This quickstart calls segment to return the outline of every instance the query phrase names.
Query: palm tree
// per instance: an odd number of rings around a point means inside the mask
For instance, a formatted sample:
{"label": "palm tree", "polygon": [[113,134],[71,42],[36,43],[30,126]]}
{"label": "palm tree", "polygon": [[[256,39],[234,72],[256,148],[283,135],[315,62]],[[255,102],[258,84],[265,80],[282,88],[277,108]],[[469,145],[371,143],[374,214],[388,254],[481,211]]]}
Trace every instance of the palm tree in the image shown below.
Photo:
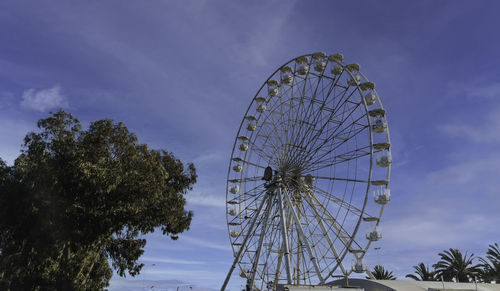
{"label": "palm tree", "polygon": [[429,268],[422,262],[417,265],[412,267],[415,269],[414,273],[418,274],[418,278],[416,275],[412,274],[408,274],[404,277],[413,279],[417,281],[437,281],[437,279],[435,276],[435,272],[430,270],[429,269]]}
{"label": "palm tree", "polygon": [[[372,273],[376,280],[396,280],[396,278],[391,271],[386,270],[382,265],[376,265],[371,273]],[[366,279],[371,279],[371,278],[367,276]]]}
{"label": "palm tree", "polygon": [[496,243],[493,245],[490,244],[488,249],[486,253],[486,259],[482,258],[478,258],[481,262],[482,271],[480,275],[481,279],[486,282],[496,281],[497,284],[500,284],[500,249],[498,243]]}
{"label": "palm tree", "polygon": [[449,250],[444,250],[443,253],[439,253],[441,260],[434,264],[433,266],[436,272],[436,276],[445,280],[450,281],[454,278],[456,282],[470,282],[470,280],[480,273],[481,269],[479,264],[473,266],[473,261],[475,258],[473,253],[468,257],[466,252],[464,256],[458,249],[454,249],[450,248]]}

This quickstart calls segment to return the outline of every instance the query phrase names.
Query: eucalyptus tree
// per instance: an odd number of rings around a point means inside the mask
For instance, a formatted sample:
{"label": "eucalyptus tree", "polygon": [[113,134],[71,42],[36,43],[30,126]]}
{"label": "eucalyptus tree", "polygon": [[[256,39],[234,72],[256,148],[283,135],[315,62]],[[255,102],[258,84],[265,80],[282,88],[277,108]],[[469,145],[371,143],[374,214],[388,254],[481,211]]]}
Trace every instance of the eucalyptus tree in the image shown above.
{"label": "eucalyptus tree", "polygon": [[435,272],[432,270],[422,262],[417,265],[413,266],[414,272],[416,275],[412,274],[408,274],[404,277],[409,278],[410,278],[417,281],[437,281],[437,279],[435,276]]}
{"label": "eucalyptus tree", "polygon": [[460,250],[451,248],[449,250],[445,250],[437,255],[442,259],[432,266],[435,268],[437,278],[443,278],[443,280],[450,281],[453,279],[457,282],[469,282],[479,275],[481,271],[480,264],[473,264],[473,260],[475,259],[474,254],[470,254],[469,257],[467,253],[462,254]]}
{"label": "eucalyptus tree", "polygon": [[[371,273],[372,273],[376,280],[396,280],[396,278],[393,274],[393,272],[386,269],[381,265],[376,265]],[[366,279],[371,279],[371,278],[367,276]]]}
{"label": "eucalyptus tree", "polygon": [[78,119],[62,110],[38,122],[38,131],[26,134],[21,154],[11,167],[0,161],[0,290],[98,290],[108,285],[113,269],[121,276],[138,274],[143,265],[138,262],[146,242],[142,235],[158,230],[172,239],[177,239],[177,235],[189,228],[193,213],[184,209],[186,201],[184,196],[196,181],[197,175],[193,164],[185,165],[171,153],[164,150],[150,150],[147,145],[138,143],[138,139],[124,124],[105,119],[91,123],[87,130],[83,129]]}

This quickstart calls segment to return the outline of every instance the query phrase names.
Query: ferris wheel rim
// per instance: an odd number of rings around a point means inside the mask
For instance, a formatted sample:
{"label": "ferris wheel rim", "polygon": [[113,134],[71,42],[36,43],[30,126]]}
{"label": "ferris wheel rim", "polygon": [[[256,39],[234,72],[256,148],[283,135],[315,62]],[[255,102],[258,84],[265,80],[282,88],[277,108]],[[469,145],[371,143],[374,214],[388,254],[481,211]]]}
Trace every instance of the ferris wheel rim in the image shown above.
{"label": "ferris wheel rim", "polygon": [[[235,152],[238,141],[238,137],[240,136],[245,123],[246,117],[248,116],[251,109],[254,105],[259,94],[270,80],[284,67],[300,58],[306,57],[310,57],[314,54],[306,54],[290,60],[282,65],[271,74],[258,90],[247,109],[239,126],[235,141],[234,142],[228,169],[226,193],[226,201],[230,201],[229,197],[231,195],[229,192],[231,168],[234,160]],[[374,154],[373,147],[373,137],[372,126],[370,118],[368,115],[368,107],[364,99],[363,102],[363,106],[369,127],[370,168],[368,180],[366,182],[366,188],[363,205],[361,213],[363,213],[367,203],[372,179],[373,155]],[[358,231],[359,226],[363,218],[361,214],[357,222],[351,239],[345,249],[349,249],[350,246],[354,241],[355,236]],[[344,250],[343,254],[332,271],[339,267],[344,259],[348,252]],[[228,231],[231,235],[230,220],[228,212],[226,212]],[[383,204],[378,215],[379,219],[376,225],[378,225],[385,206]],[[390,174],[390,165],[387,171],[387,183],[388,185]],[[229,238],[234,252],[236,251],[230,234]],[[386,130],[387,141],[390,143],[388,128]],[[368,242],[365,248],[365,252],[369,248],[371,241]],[[380,108],[383,109],[380,99],[377,98]],[[354,91],[361,91],[358,85]],[[367,80],[368,79],[359,72],[363,79]],[[229,210],[229,203],[226,203],[226,209]],[[352,73],[346,70],[348,73],[352,77]],[[323,71],[319,79],[323,78]],[[365,255],[362,252],[361,258]],[[246,156],[248,153],[245,153],[245,158]],[[301,96],[302,99],[305,96]]]}

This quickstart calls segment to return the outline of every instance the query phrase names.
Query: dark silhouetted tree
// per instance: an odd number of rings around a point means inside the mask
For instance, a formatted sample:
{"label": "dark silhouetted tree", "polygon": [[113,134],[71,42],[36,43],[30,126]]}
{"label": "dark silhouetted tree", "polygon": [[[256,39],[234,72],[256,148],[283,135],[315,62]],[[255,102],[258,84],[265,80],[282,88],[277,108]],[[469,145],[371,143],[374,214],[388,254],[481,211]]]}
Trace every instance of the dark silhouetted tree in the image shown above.
{"label": "dark silhouetted tree", "polygon": [[[371,273],[372,273],[376,280],[396,280],[396,277],[393,276],[393,272],[391,271],[386,270],[382,265],[376,265]],[[367,276],[366,279],[371,279],[371,278]]]}
{"label": "dark silhouetted tree", "polygon": [[486,253],[486,258],[480,258],[482,270],[480,276],[482,281],[487,282],[496,281],[497,284],[500,284],[500,249],[498,243],[493,243],[495,244],[490,244],[488,249]]}
{"label": "dark silhouetted tree", "polygon": [[449,250],[445,250],[441,253],[438,254],[442,259],[432,266],[435,268],[436,276],[438,278],[442,278],[447,281],[451,281],[453,279],[457,282],[470,282],[479,274],[481,270],[478,264],[474,265],[473,262],[474,258],[474,254],[469,255],[468,257],[467,252],[463,255],[458,249],[454,249],[450,248]]}
{"label": "dark silhouetted tree", "polygon": [[404,277],[409,278],[410,278],[417,281],[437,281],[437,279],[435,276],[435,272],[430,270],[429,269],[423,262],[422,262],[417,265],[412,267],[416,270],[413,272],[417,275],[412,274],[408,274]]}
{"label": "dark silhouetted tree", "polygon": [[83,130],[78,120],[64,111],[60,111],[38,122],[38,131],[27,134],[21,154],[10,167],[0,160],[0,290],[97,290],[107,286],[112,274],[112,267],[121,276],[138,274],[142,267],[138,260],[147,241],[140,236],[158,229],[175,240],[178,234],[188,229],[193,215],[191,211],[186,211],[184,195],[196,181],[197,176],[193,164],[185,165],[172,154],[163,150],[150,150],[147,145],[139,144],[136,136],[128,131],[124,124],[105,119],[91,123],[88,130]]}

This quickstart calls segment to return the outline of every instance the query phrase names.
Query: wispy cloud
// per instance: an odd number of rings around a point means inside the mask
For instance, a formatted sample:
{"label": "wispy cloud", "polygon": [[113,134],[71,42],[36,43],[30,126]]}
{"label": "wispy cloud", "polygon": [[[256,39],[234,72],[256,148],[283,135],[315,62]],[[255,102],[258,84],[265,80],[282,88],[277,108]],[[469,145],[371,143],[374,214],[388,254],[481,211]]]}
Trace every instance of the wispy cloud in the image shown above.
{"label": "wispy cloud", "polygon": [[[439,126],[439,129],[444,133],[451,137],[464,138],[479,143],[483,143],[500,142],[500,107],[498,107],[493,109],[485,115],[484,119],[479,122],[474,121],[474,123],[465,121],[457,122],[452,122]],[[500,83],[499,85],[499,95],[500,97]]]}
{"label": "wispy cloud", "polygon": [[218,277],[222,277],[224,274],[207,270],[185,269],[158,269],[152,268],[145,270],[141,271],[141,274],[146,275],[154,275],[169,276],[173,276],[177,278],[196,278],[199,280],[208,279],[212,279]]}
{"label": "wispy cloud", "polygon": [[429,173],[426,180],[432,185],[445,185],[449,186],[462,185],[470,185],[474,188],[474,184],[482,183],[486,179],[491,184],[496,184],[498,180],[494,178],[497,176],[499,167],[500,159],[500,155],[488,155],[485,157],[465,160],[436,171]]}
{"label": "wispy cloud", "polygon": [[468,87],[464,89],[468,97],[477,98],[496,99],[500,98],[500,82],[493,82],[493,83],[481,85],[476,85],[472,87]]}
{"label": "wispy cloud", "polygon": [[204,195],[199,193],[193,192],[194,193],[189,193],[189,195],[187,195],[187,200],[188,204],[197,205],[216,207],[225,207],[225,199],[222,195],[218,196],[210,195]]}
{"label": "wispy cloud", "polygon": [[27,108],[41,112],[45,112],[48,110],[56,108],[63,108],[68,106],[68,102],[65,96],[61,92],[61,87],[57,85],[51,88],[38,90],[32,89],[25,90],[22,97],[21,106]]}
{"label": "wispy cloud", "polygon": [[179,239],[191,244],[207,248],[216,249],[218,250],[231,251],[231,248],[228,242],[221,243],[217,243],[209,241],[205,239],[203,240],[187,236],[183,236]]}
{"label": "wispy cloud", "polygon": [[193,265],[202,265],[207,263],[203,261],[191,260],[185,260],[157,257],[159,258],[147,257],[141,257],[141,261],[147,262],[166,263],[178,264]]}
{"label": "wispy cloud", "polygon": [[147,289],[148,290],[160,290],[199,291],[211,291],[216,289],[207,288],[199,287],[195,284],[191,284],[187,282],[179,280],[151,280],[127,279],[118,277],[113,277],[111,280],[111,285],[108,290],[115,291],[139,291]]}

